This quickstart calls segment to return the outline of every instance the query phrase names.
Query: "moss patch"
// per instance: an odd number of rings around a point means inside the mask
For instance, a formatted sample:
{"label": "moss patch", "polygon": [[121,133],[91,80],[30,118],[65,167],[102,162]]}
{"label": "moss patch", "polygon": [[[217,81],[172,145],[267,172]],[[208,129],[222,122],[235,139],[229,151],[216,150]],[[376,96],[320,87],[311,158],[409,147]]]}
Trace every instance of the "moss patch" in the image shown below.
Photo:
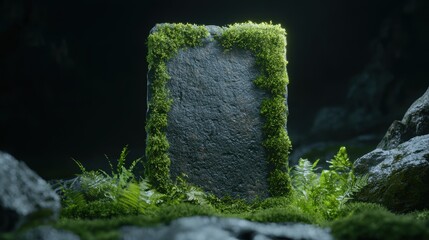
{"label": "moss patch", "polygon": [[[287,196],[291,188],[288,170],[288,157],[291,145],[286,129],[287,110],[286,101],[288,78],[286,70],[285,48],[286,44],[285,31],[281,26],[268,23],[256,24],[248,21],[248,23],[234,24],[224,28],[222,34],[215,37],[227,51],[235,47],[251,51],[256,58],[256,63],[262,73],[254,81],[255,85],[267,91],[271,95],[261,103],[260,113],[266,119],[263,128],[265,138],[262,144],[266,150],[271,171],[268,178],[270,196]],[[146,175],[154,186],[161,192],[167,192],[172,184],[169,173],[170,161],[168,154],[169,145],[165,132],[167,124],[167,114],[170,109],[172,101],[166,88],[166,83],[170,77],[167,71],[166,62],[174,56],[180,48],[198,46],[209,33],[205,27],[187,24],[166,24],[157,26],[157,30],[150,35],[148,41],[149,52],[147,59],[149,63],[149,68],[153,74],[153,79],[151,88],[152,97],[149,103],[149,116],[146,127],[148,135],[146,151],[147,160],[146,169]]]}
{"label": "moss patch", "polygon": [[429,239],[429,231],[427,228],[427,222],[419,220],[409,215],[396,215],[386,210],[372,208],[374,209],[367,209],[361,212],[355,213],[345,218],[339,219],[332,223],[332,233],[335,239],[349,239],[347,240],[360,239],[373,240],[380,239]]}
{"label": "moss patch", "polygon": [[146,153],[147,161],[145,170],[150,182],[161,192],[167,193],[172,184],[170,177],[170,166],[171,162],[168,153],[169,144],[166,136],[165,129],[167,126],[167,115],[172,104],[172,100],[169,96],[166,84],[170,77],[167,70],[166,62],[178,53],[179,49],[187,47],[194,47],[200,45],[202,40],[210,34],[205,27],[188,24],[164,24],[162,25],[157,25],[157,30],[148,36],[148,54],[147,59],[149,66],[149,70],[153,72],[153,79],[151,86],[152,97],[147,105],[151,116],[147,119],[146,126],[146,131],[148,135],[146,146]]}
{"label": "moss patch", "polygon": [[256,24],[251,22],[234,24],[227,27],[218,39],[222,46],[227,50],[231,49],[235,47],[251,51],[256,56],[256,62],[262,74],[254,80],[255,85],[267,91],[271,94],[270,98],[263,100],[260,112],[265,119],[264,130],[265,139],[263,145],[267,152],[267,159],[272,168],[272,170],[268,178],[270,196],[285,196],[289,194],[291,188],[288,170],[288,157],[291,147],[291,143],[286,131],[287,110],[286,101],[288,78],[286,70],[286,31],[279,25],[273,25],[269,23]]}

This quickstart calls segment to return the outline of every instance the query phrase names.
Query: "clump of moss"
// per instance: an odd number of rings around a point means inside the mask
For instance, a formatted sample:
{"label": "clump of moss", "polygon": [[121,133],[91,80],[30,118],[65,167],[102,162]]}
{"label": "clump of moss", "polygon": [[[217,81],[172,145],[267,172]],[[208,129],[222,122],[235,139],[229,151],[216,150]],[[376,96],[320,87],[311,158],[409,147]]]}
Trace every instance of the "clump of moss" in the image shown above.
{"label": "clump of moss", "polygon": [[165,132],[167,125],[167,114],[169,111],[172,103],[172,99],[168,95],[166,84],[170,77],[167,70],[166,62],[177,53],[179,49],[187,47],[194,47],[200,45],[203,39],[209,35],[208,31],[205,27],[188,24],[177,24],[167,24],[157,25],[155,31],[149,35],[147,44],[149,50],[147,58],[149,69],[153,74],[153,80],[150,87],[153,95],[148,104],[149,116],[146,123],[146,132],[148,135],[146,146],[146,152],[147,162],[145,168],[145,173],[151,183],[162,193],[167,193],[172,186],[169,169],[171,162],[168,154],[169,144]]}
{"label": "clump of moss", "polygon": [[317,223],[318,221],[315,216],[305,212],[301,209],[295,206],[290,205],[288,206],[275,207],[264,209],[258,210],[250,214],[244,218],[251,221],[262,222],[277,222],[281,223],[292,222],[298,222],[311,224],[312,223]]}
{"label": "clump of moss", "polygon": [[394,240],[411,239],[429,239],[429,231],[425,222],[417,220],[411,216],[401,215],[396,215],[384,209],[376,209],[372,208],[351,215],[347,217],[338,219],[331,224],[331,232],[336,239],[343,239],[352,240],[356,239],[375,240],[390,239]]}
{"label": "clump of moss", "polygon": [[209,205],[197,205],[189,203],[179,203],[181,204],[166,205],[156,211],[157,220],[160,222],[164,222],[166,223],[171,221],[182,217],[199,216],[208,216],[219,215],[216,209]]}

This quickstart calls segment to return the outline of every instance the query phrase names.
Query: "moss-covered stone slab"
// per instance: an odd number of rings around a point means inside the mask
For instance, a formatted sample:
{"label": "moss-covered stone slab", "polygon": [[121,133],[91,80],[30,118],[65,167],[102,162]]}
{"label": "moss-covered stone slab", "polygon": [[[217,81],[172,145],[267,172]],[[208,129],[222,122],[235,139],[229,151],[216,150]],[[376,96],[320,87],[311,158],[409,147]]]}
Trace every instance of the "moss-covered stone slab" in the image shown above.
{"label": "moss-covered stone slab", "polygon": [[146,154],[147,159],[146,173],[152,183],[161,191],[168,191],[178,176],[186,175],[187,181],[219,196],[229,196],[250,199],[257,197],[265,198],[270,195],[287,195],[290,185],[287,173],[287,159],[290,147],[290,142],[286,130],[287,108],[286,104],[287,82],[285,51],[285,31],[279,25],[246,23],[232,25],[224,28],[213,26],[199,26],[187,24],[159,24],[152,30],[148,40],[149,53],[148,102],[148,113],[146,129],[148,134]]}

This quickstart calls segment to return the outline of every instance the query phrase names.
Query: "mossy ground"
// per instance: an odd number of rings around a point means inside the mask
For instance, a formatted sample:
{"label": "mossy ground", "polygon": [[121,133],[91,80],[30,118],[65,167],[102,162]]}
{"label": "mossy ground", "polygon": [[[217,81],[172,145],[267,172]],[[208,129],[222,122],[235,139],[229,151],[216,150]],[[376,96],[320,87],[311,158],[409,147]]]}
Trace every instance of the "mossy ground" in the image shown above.
{"label": "mossy ground", "polygon": [[[230,217],[246,219],[251,221],[267,223],[274,222],[296,222],[312,224],[331,228],[331,232],[335,239],[429,239],[429,216],[428,211],[420,211],[407,214],[394,214],[378,204],[356,202],[347,204],[335,220],[326,220],[321,216],[308,214],[289,204],[288,198],[271,198],[264,201],[251,204],[238,201],[234,203],[230,201],[217,206],[208,205],[204,206],[185,203],[174,205],[166,205],[156,209],[149,210],[144,214],[96,219],[74,219],[62,217],[59,221],[49,224],[56,228],[70,231],[78,235],[83,239],[111,240],[118,239],[120,235],[119,231],[122,226],[136,226],[149,227],[161,224],[166,224],[175,219],[192,216],[209,216]],[[16,239],[24,229],[18,232],[0,235],[0,239]]]}
{"label": "mossy ground", "polygon": [[[303,223],[330,228],[335,239],[429,239],[429,211],[414,212],[407,214],[394,214],[380,205],[360,202],[351,202],[354,192],[362,187],[366,177],[356,177],[345,147],[342,147],[330,162],[329,170],[324,170],[319,174],[315,172],[318,164],[311,164],[307,159],[301,159],[298,165],[291,169],[292,190],[288,197],[276,197],[248,202],[244,200],[227,197],[220,199],[213,195],[206,193],[182,179],[174,183],[169,193],[163,194],[152,188],[146,179],[137,180],[133,172],[135,166],[140,160],[134,160],[127,168],[126,159],[128,151],[125,146],[117,161],[116,168],[109,162],[112,169],[111,175],[101,170],[88,171],[78,161],[77,163],[81,169],[79,189],[62,189],[62,210],[60,220],[49,224],[56,228],[73,232],[83,239],[119,239],[121,226],[142,226],[146,227],[168,223],[173,220],[184,217],[197,216],[213,216],[239,218],[262,223]],[[17,239],[22,232],[41,223],[34,222],[13,233],[0,235],[0,239]]]}

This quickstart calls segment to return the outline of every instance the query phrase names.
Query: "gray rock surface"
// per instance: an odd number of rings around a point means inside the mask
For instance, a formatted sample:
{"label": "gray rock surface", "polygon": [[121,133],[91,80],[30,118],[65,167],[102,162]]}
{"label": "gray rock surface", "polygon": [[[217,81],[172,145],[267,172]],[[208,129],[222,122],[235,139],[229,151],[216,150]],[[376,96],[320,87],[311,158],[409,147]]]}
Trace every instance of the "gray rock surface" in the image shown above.
{"label": "gray rock surface", "polygon": [[355,169],[357,174],[369,174],[368,185],[359,193],[358,198],[360,200],[380,203],[392,210],[401,212],[414,210],[428,208],[429,189],[428,185],[429,179],[429,135],[425,135],[415,137],[406,142],[399,145],[395,148],[390,150],[376,149],[358,159],[355,163]]}
{"label": "gray rock surface", "polygon": [[171,161],[171,174],[173,179],[183,173],[188,176],[187,181],[203,188],[219,196],[226,195],[245,198],[264,197],[268,196],[267,183],[268,167],[266,161],[265,151],[261,144],[263,139],[262,130],[263,120],[259,114],[260,105],[266,93],[255,86],[253,81],[259,74],[254,57],[250,52],[236,48],[226,52],[213,37],[221,32],[221,28],[214,26],[207,26],[211,34],[204,42],[203,46],[199,47],[183,49],[167,63],[168,71],[171,77],[167,85],[174,103],[168,116],[167,138],[170,144],[169,154]]}
{"label": "gray rock surface", "polygon": [[39,226],[39,227],[29,230],[22,234],[18,237],[18,240],[79,240],[80,238],[76,235],[70,232],[56,229],[50,226]]}
{"label": "gray rock surface", "polygon": [[16,229],[29,221],[36,220],[40,221],[57,219],[60,211],[60,200],[57,194],[51,188],[49,184],[29,168],[22,162],[16,160],[10,155],[6,153],[0,152],[0,231],[12,231]]}
{"label": "gray rock surface", "polygon": [[208,240],[256,240],[285,239],[296,240],[301,239],[328,240],[333,239],[328,230],[305,224],[295,223],[284,224],[264,223],[257,223],[239,219],[211,217],[190,217],[176,220],[172,222],[167,226],[161,226],[152,228],[124,227],[121,230],[121,240],[128,240],[146,239],[157,240],[199,240],[203,239]]}
{"label": "gray rock surface", "polygon": [[429,134],[429,87],[426,92],[419,99],[415,101],[407,111],[401,121],[395,121],[390,127],[388,131],[378,146],[378,148],[387,149],[391,149],[406,141],[415,136],[419,136]]}
{"label": "gray rock surface", "polygon": [[378,146],[378,148],[356,160],[355,165],[356,174],[369,174],[369,184],[359,194],[359,199],[365,201],[377,202],[382,204],[393,210],[400,212],[428,208],[429,188],[427,184],[429,181],[429,88],[424,95],[414,102],[406,113],[401,121],[395,121],[391,126],[383,139]]}

